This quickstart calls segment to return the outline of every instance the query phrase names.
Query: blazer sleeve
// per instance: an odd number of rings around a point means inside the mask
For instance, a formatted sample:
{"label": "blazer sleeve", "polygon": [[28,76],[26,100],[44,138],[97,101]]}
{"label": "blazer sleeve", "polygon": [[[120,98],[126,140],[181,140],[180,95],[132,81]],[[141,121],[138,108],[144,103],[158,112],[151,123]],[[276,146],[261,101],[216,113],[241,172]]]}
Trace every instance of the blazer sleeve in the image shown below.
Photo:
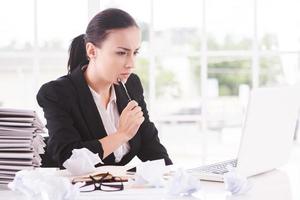
{"label": "blazer sleeve", "polygon": [[168,154],[166,149],[160,142],[158,135],[158,131],[155,126],[153,122],[150,121],[148,112],[145,100],[144,101],[143,90],[140,80],[136,75],[135,78],[134,89],[136,93],[137,91],[138,97],[138,102],[139,106],[141,106],[144,116],[145,119],[141,126],[139,130],[139,132],[141,135],[141,145],[140,150],[137,155],[139,159],[141,159],[144,163],[144,161],[151,160],[164,159],[166,165],[170,165],[173,164]]}
{"label": "blazer sleeve", "polygon": [[52,156],[52,159],[58,163],[61,167],[65,160],[67,160],[71,155],[73,149],[87,148],[94,153],[98,153],[100,158],[104,157],[103,156],[103,149],[100,142],[96,139],[91,140],[87,141],[82,141],[80,134],[74,125],[74,122],[72,118],[72,99],[74,99],[70,93],[71,88],[66,88],[58,83],[54,81],[44,84],[40,89],[37,95],[37,99],[38,103],[43,109],[45,117],[47,121],[47,128],[49,133],[49,137],[47,147],[48,154]]}

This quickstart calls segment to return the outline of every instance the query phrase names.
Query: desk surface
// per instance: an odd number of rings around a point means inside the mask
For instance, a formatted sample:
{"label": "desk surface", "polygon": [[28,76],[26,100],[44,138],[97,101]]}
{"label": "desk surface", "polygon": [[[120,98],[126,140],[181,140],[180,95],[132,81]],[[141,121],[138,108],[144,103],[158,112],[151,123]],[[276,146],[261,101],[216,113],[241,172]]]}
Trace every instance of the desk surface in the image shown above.
{"label": "desk surface", "polygon": [[[97,191],[89,193],[81,193],[78,199],[80,200],[87,199],[91,200],[94,199],[104,199],[111,200],[123,199],[134,200],[147,199],[151,200],[158,199],[179,199],[188,200],[192,199],[213,200],[265,200],[269,199],[276,200],[296,200],[300,199],[300,165],[295,162],[287,165],[278,170],[274,170],[270,172],[250,178],[249,181],[253,185],[250,191],[246,194],[238,196],[230,196],[224,189],[224,184],[221,183],[202,181],[202,192],[195,193],[194,196],[186,197],[176,197],[167,195],[164,188],[157,189],[153,188],[137,189],[125,189],[124,191],[116,192],[107,192]],[[25,199],[23,195],[9,190],[4,187],[0,187],[0,199],[21,200]]]}

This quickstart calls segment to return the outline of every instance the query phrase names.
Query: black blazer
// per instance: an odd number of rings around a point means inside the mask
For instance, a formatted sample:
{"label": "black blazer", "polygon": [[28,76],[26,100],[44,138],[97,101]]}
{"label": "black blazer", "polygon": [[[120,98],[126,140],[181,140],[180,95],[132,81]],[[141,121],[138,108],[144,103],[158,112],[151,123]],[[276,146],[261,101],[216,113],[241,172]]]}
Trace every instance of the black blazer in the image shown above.
{"label": "black blazer", "polygon": [[[99,140],[107,135],[92,95],[83,75],[84,68],[78,67],[72,74],[64,76],[54,81],[48,82],[41,87],[37,95],[37,100],[39,104],[43,109],[45,117],[47,121],[47,126],[49,133],[49,138],[47,144],[47,152],[52,158],[61,167],[64,161],[70,157],[73,149],[86,148],[94,153],[98,153],[101,160],[103,156],[103,149]],[[143,95],[143,89],[140,81],[137,75],[131,74],[126,83],[127,90],[132,99],[138,102],[142,109],[145,119],[137,133],[129,142],[130,150],[122,159],[119,163],[115,163],[115,157],[113,153],[106,157],[103,162],[108,165],[126,165],[135,155],[142,161],[161,159],[163,158],[168,165],[172,163],[165,148],[160,142],[157,129],[149,119],[148,113]],[[121,86],[115,85],[115,90],[117,99],[117,103],[119,114],[126,107],[128,100],[125,91]]]}

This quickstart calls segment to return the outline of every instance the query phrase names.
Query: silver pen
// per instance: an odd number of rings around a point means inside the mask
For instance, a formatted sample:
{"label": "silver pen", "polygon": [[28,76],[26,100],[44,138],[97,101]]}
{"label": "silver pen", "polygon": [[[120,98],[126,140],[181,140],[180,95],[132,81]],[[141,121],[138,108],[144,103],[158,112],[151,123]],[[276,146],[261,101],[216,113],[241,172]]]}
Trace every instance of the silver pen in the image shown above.
{"label": "silver pen", "polygon": [[125,91],[127,97],[129,102],[132,100],[125,85],[121,80],[122,79],[118,79],[119,84],[122,86]]}

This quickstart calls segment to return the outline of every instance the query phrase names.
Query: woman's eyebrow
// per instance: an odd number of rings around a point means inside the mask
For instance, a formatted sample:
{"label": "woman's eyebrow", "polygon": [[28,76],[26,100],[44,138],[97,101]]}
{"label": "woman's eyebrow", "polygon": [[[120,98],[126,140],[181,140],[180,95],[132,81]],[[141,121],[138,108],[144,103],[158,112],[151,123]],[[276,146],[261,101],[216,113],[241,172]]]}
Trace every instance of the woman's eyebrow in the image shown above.
{"label": "woman's eyebrow", "polygon": [[[126,51],[130,51],[132,50],[124,47],[118,47],[116,48],[120,48]],[[137,51],[141,48],[140,47],[135,50],[136,51]]]}

